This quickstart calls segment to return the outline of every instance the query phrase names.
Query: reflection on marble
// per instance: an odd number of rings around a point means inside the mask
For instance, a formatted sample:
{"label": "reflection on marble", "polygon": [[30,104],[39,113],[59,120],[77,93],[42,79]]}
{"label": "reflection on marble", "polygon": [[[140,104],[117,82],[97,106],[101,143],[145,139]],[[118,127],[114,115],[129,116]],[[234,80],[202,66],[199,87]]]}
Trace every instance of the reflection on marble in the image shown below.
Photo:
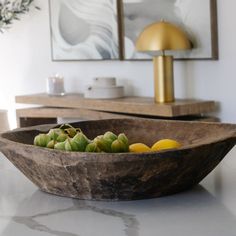
{"label": "reflection on marble", "polygon": [[101,236],[139,236],[174,235],[181,236],[186,235],[197,236],[201,235],[212,236],[236,236],[236,205],[235,201],[236,193],[235,187],[236,181],[235,162],[233,159],[236,155],[236,148],[234,148],[217,169],[208,176],[200,185],[189,191],[183,193],[156,199],[138,201],[116,202],[83,201],[67,198],[59,197],[41,192],[31,183],[15,168],[8,168],[11,164],[0,156],[1,167],[4,163],[5,169],[0,169],[0,236],[9,236],[22,235],[47,236],[53,235],[60,236],[88,236],[92,235]]}

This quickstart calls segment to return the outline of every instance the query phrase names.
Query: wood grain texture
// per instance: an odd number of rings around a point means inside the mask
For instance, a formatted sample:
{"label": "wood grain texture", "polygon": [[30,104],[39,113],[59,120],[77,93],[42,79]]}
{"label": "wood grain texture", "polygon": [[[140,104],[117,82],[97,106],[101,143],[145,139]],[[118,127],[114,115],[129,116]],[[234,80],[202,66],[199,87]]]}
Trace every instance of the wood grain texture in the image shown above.
{"label": "wood grain texture", "polygon": [[46,124],[57,124],[57,118],[49,118],[35,117],[37,118],[33,117],[34,118],[30,117],[17,117],[17,127],[22,127],[20,128],[26,127],[39,125]]}
{"label": "wood grain texture", "polygon": [[97,111],[85,109],[81,109],[77,108],[78,109],[70,108],[65,108],[45,107],[39,107],[35,108],[31,108],[17,109],[16,112],[18,118],[23,117],[39,118],[37,117],[46,118],[53,118],[57,117],[66,118],[77,118],[83,120],[83,119],[88,120],[110,119],[113,118],[128,118],[131,116],[119,114],[106,112]]}
{"label": "wood grain texture", "polygon": [[125,132],[129,138],[130,143],[141,142],[151,145],[157,140],[165,138],[172,138],[182,143],[183,147],[177,150],[168,150],[160,152],[144,153],[121,153],[117,154],[107,153],[92,153],[68,152],[36,147],[32,145],[34,136],[41,132],[47,132],[53,125],[46,125],[22,129],[0,134],[0,149],[11,162],[36,185],[42,190],[46,192],[58,195],[82,199],[97,200],[128,200],[158,197],[179,192],[190,188],[197,184],[217,166],[227,153],[236,144],[236,125],[215,123],[188,122],[118,119],[114,120],[86,121],[72,124],[76,127],[80,127],[89,138],[93,138],[109,130],[118,133]]}
{"label": "wood grain texture", "polygon": [[26,127],[34,125],[46,124],[52,124],[57,122],[57,118],[72,118],[80,120],[99,120],[103,119],[126,118],[133,118],[154,119],[165,120],[169,119],[173,120],[194,121],[198,120],[199,121],[213,122],[217,122],[221,121],[218,118],[214,117],[198,115],[192,116],[184,116],[168,118],[166,117],[138,115],[133,116],[132,114],[126,114],[106,112],[85,109],[73,108],[66,108],[44,107],[36,107],[34,108],[25,108],[16,110],[17,121],[18,127]]}
{"label": "wood grain texture", "polygon": [[178,100],[173,103],[158,104],[154,102],[153,98],[143,97],[128,97],[116,99],[103,100],[99,99],[88,99],[84,98],[82,94],[69,94],[65,96],[61,97],[53,97],[46,94],[36,94],[32,95],[15,96],[16,103],[34,104],[38,105],[54,107],[73,108],[77,108],[93,110],[102,111],[122,113],[128,114],[153,116],[172,117],[200,114],[213,111],[217,108],[214,101],[188,100]]}

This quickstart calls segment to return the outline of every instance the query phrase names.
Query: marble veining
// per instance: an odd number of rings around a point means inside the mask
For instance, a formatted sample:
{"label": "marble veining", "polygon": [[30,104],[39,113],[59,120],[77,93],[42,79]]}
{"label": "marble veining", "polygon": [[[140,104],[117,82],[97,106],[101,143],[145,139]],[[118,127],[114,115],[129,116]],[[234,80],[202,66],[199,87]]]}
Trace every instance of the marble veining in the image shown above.
{"label": "marble veining", "polygon": [[51,211],[30,216],[12,216],[14,217],[6,216],[0,216],[0,218],[10,219],[15,222],[19,224],[21,224],[32,230],[37,231],[50,233],[50,234],[58,236],[79,236],[81,235],[76,233],[76,234],[68,232],[64,232],[56,230],[51,229],[47,226],[38,222],[37,219],[39,218],[51,216],[60,214],[61,213],[65,212],[67,213],[73,211],[90,211],[105,215],[122,219],[124,226],[124,232],[126,236],[139,236],[138,229],[139,231],[139,223],[135,217],[134,215],[128,214],[121,212],[109,209],[96,207],[96,206],[91,205],[85,201],[83,201],[73,200],[74,206],[70,207],[66,209],[60,209]]}

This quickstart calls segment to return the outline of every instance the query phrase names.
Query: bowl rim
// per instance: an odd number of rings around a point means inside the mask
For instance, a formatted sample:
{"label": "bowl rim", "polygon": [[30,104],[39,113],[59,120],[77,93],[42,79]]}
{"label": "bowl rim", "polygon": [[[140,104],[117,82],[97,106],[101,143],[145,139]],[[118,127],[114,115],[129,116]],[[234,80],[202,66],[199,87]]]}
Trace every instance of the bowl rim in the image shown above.
{"label": "bowl rim", "polygon": [[[121,153],[100,153],[78,152],[72,152],[68,151],[51,149],[42,147],[39,147],[32,144],[26,144],[10,140],[4,137],[5,135],[25,131],[31,131],[48,132],[49,129],[59,127],[61,124],[50,124],[33,126],[25,128],[16,129],[12,131],[5,132],[0,134],[0,150],[1,148],[1,142],[6,150],[9,145],[13,146],[20,148],[25,148],[33,150],[39,150],[46,153],[50,152],[56,154],[63,154],[68,157],[77,159],[77,160],[81,158],[87,162],[91,159],[91,161],[98,161],[104,162],[104,158],[108,158],[111,162],[132,160],[134,158],[138,160],[154,158],[160,158],[168,155],[168,156],[174,153],[180,153],[194,149],[198,148],[202,148],[209,145],[218,143],[230,140],[236,144],[236,124],[224,123],[203,122],[195,121],[183,121],[155,120],[155,122],[181,123],[200,124],[207,124],[217,126],[224,126],[233,127],[232,131],[227,133],[228,134],[220,137],[221,138],[216,138],[207,143],[197,143],[184,146],[177,149],[166,149],[161,151],[157,151],[136,153],[129,152]],[[133,119],[105,119],[105,121],[116,120],[135,120]],[[77,124],[83,122],[90,122],[88,121],[82,121],[80,122],[74,122],[69,124]],[[137,120],[144,120],[142,119],[134,119]]]}

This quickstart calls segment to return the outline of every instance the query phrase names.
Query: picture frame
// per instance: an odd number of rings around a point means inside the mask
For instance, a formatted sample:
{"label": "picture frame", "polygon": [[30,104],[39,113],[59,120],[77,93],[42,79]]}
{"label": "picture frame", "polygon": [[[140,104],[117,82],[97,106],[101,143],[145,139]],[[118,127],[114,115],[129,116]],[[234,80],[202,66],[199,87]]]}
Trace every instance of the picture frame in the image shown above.
{"label": "picture frame", "polygon": [[[154,22],[165,20],[178,26],[186,32],[193,44],[193,49],[188,51],[171,52],[167,53],[173,55],[175,59],[184,60],[218,60],[219,56],[218,49],[217,11],[217,5],[216,0],[140,0],[138,1],[124,0],[120,2],[122,15],[122,60],[151,60],[153,56],[146,53],[140,53],[135,50],[135,42],[138,36],[146,26]],[[197,19],[200,15],[201,19]]]}
{"label": "picture frame", "polygon": [[51,53],[52,61],[89,61],[112,60],[119,60],[121,55],[120,30],[119,24],[120,16],[120,1],[118,0],[71,0],[49,0],[49,6],[50,27],[51,39]]}
{"label": "picture frame", "polygon": [[[176,60],[218,60],[219,56],[218,47],[217,5],[217,0],[118,0],[49,0],[51,43],[51,53],[52,61],[88,61],[121,60],[133,61],[146,60],[151,60],[153,56],[144,53],[140,53],[135,50],[135,42],[138,36],[147,25],[156,21],[165,20],[177,25],[187,33],[194,46],[193,50],[166,53],[173,55]],[[95,28],[91,22],[96,22],[98,19],[100,23],[100,30],[97,31],[101,38],[97,37],[97,39],[87,44],[87,39],[92,31],[91,28]],[[86,9],[93,12],[88,18],[89,21],[86,28],[86,16],[79,17],[81,9]],[[66,4],[67,9],[62,10],[61,4]],[[112,9],[112,11],[104,11],[103,6],[106,9]],[[90,9],[94,3],[96,9]],[[88,8],[85,7],[86,3],[90,3]],[[80,21],[73,17],[74,13]],[[106,7],[108,3],[111,3],[110,7]],[[73,14],[69,13],[68,8]],[[156,6],[162,6],[160,9]],[[200,21],[198,18],[200,14]],[[93,13],[98,12],[98,14]]]}

